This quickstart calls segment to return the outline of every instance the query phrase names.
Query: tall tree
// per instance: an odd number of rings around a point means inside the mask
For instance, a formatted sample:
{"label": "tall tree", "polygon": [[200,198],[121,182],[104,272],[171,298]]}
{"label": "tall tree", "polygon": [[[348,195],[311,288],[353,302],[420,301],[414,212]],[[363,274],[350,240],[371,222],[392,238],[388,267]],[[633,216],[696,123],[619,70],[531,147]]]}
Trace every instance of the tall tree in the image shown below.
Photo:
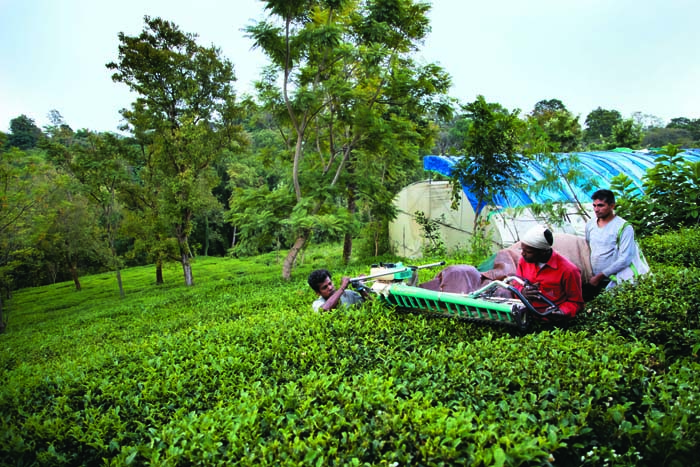
{"label": "tall tree", "polygon": [[467,186],[476,196],[474,232],[476,232],[480,214],[486,205],[493,202],[495,196],[504,195],[510,187],[514,187],[524,166],[524,158],[516,152],[520,146],[520,137],[522,129],[522,121],[518,118],[519,110],[510,111],[495,103],[487,103],[484,96],[479,95],[475,101],[464,106],[467,118],[471,120],[464,148],[464,157],[456,164],[452,174],[453,199],[458,202],[462,186]]}
{"label": "tall tree", "polygon": [[7,151],[0,151],[0,331],[5,328],[5,320],[3,313],[3,298],[7,298],[13,289],[16,270],[36,253],[35,244],[44,231],[48,209],[46,201],[51,193],[60,183],[55,173],[41,157],[25,152],[14,147]]}
{"label": "tall tree", "polygon": [[585,122],[586,126],[584,133],[584,138],[587,143],[599,144],[611,136],[613,127],[623,119],[619,111],[615,110],[608,110],[598,107],[587,115]]}
{"label": "tall tree", "polygon": [[95,207],[99,216],[99,222],[107,249],[110,253],[108,260],[108,266],[115,271],[120,296],[124,297],[124,292],[121,273],[122,261],[117,252],[116,245],[118,231],[122,221],[121,203],[118,198],[123,190],[127,189],[126,185],[132,182],[127,152],[129,148],[124,139],[116,135],[107,133],[99,134],[90,133],[84,144],[74,145],[73,150],[73,157],[65,166],[80,184],[79,189]]}
{"label": "tall tree", "polygon": [[551,147],[557,152],[569,152],[577,150],[579,148],[582,135],[581,125],[578,121],[578,116],[574,116],[564,105],[559,99],[551,99],[547,101],[541,101],[536,104],[532,112],[528,117],[528,122],[529,126],[538,125],[543,133],[546,135]]}
{"label": "tall tree", "polygon": [[41,129],[37,127],[33,119],[30,118],[25,115],[21,115],[10,121],[10,132],[8,140],[6,144],[10,147],[15,147],[22,150],[26,150],[36,147],[42,135]]}
{"label": "tall tree", "polygon": [[[290,178],[296,202],[288,221],[296,238],[284,262],[283,277],[289,278],[297,256],[315,230],[346,231],[344,257],[348,258],[355,211],[362,189],[360,182],[380,179],[387,166],[383,161],[405,159],[411,153],[417,164],[417,149],[433,130],[427,122],[421,122],[419,109],[425,109],[435,95],[445,91],[450,79],[434,64],[419,68],[411,59],[411,54],[428,31],[427,4],[410,0],[375,0],[371,1],[331,0],[270,0],[265,2],[272,19],[247,28],[255,42],[270,58],[273,65],[282,75],[282,88],[276,93],[271,79],[266,91],[273,114],[278,115],[279,105],[285,108],[293,150]],[[365,170],[378,169],[372,176]],[[338,207],[338,199],[343,200],[342,207]]]}
{"label": "tall tree", "polygon": [[45,235],[38,244],[46,260],[51,263],[58,270],[66,267],[77,292],[83,289],[79,276],[86,266],[93,265],[100,267],[105,264],[105,259],[108,255],[105,243],[101,240],[102,234],[98,220],[100,215],[96,208],[80,191],[80,186],[72,179],[67,185],[52,196],[53,211],[50,217],[50,223]]}
{"label": "tall tree", "polygon": [[612,134],[607,146],[608,149],[621,148],[630,148],[635,149],[639,147],[643,138],[643,132],[641,123],[637,123],[632,119],[627,119],[617,123],[613,128]]}
{"label": "tall tree", "polygon": [[235,150],[245,143],[240,126],[234,123],[237,110],[233,85],[235,78],[232,63],[221,57],[219,48],[198,46],[195,34],[182,32],[174,23],[146,16],[144,29],[138,37],[119,34],[119,60],[106,65],[113,71],[112,80],[123,83],[139,95],[130,110],[121,110],[128,127],[135,136],[150,135],[152,141],[147,148],[152,170],[152,182],[157,184],[159,193],[159,215],[165,216],[172,227],[179,246],[179,255],[186,285],[194,285],[190,259],[193,255],[189,243],[194,215],[209,204],[212,188],[218,184],[213,167],[227,149]]}
{"label": "tall tree", "polygon": [[691,137],[697,142],[700,142],[700,118],[696,119],[691,119],[684,117],[678,117],[672,119],[666,128],[684,130],[689,132]]}
{"label": "tall tree", "polygon": [[542,100],[536,103],[533,109],[532,115],[536,116],[559,112],[563,111],[568,112],[568,110],[561,100],[557,99],[551,99],[547,100]]}

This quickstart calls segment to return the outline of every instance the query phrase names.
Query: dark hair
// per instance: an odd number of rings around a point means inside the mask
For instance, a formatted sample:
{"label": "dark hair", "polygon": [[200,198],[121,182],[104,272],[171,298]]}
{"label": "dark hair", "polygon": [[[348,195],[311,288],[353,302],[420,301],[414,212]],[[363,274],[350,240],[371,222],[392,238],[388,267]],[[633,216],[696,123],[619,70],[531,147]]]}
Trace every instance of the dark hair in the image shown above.
{"label": "dark hair", "polygon": [[549,229],[545,229],[543,233],[545,239],[550,246],[553,245],[554,239],[553,234]]}
{"label": "dark hair", "polygon": [[309,276],[307,281],[309,285],[317,294],[320,290],[320,286],[327,278],[331,279],[331,274],[328,270],[324,269],[318,269],[311,272]]}
{"label": "dark hair", "polygon": [[603,201],[608,204],[611,205],[615,204],[615,198],[614,194],[611,190],[605,189],[600,189],[593,193],[591,197],[592,200],[599,200]]}

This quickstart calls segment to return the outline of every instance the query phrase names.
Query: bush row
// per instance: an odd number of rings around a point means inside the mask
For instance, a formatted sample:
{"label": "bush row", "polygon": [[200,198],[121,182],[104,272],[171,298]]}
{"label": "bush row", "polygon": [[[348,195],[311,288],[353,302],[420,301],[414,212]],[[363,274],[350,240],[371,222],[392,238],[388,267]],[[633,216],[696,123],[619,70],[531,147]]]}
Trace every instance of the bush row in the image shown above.
{"label": "bush row", "polygon": [[403,314],[368,305],[361,309],[325,315],[285,308],[245,316],[216,325],[196,325],[171,334],[155,334],[119,349],[108,348],[79,363],[66,362],[49,373],[42,366],[22,364],[3,374],[7,381],[0,396],[2,462],[17,465],[88,465],[107,464],[212,465],[345,465],[420,464],[511,465],[597,463],[604,457],[618,456],[619,465],[663,461],[670,451],[674,460],[689,460],[698,437],[697,403],[690,389],[698,384],[697,367],[674,366],[661,372],[660,349],[620,338],[616,332],[545,331],[516,338],[493,329],[450,320]]}
{"label": "bush row", "polygon": [[388,310],[373,302],[357,309],[317,315],[309,309],[313,294],[303,280],[321,257],[302,267],[293,283],[282,282],[268,258],[262,262],[210,261],[196,288],[163,287],[115,300],[90,296],[91,284],[87,277],[81,294],[67,295],[59,286],[16,294],[25,309],[12,315],[13,326],[0,340],[0,464],[5,465],[414,465],[697,465],[695,446],[700,445],[698,335],[698,270],[692,266],[673,266],[654,260],[652,276],[598,297],[568,330],[539,327],[525,335],[487,326]]}
{"label": "bush row", "polygon": [[640,240],[640,244],[646,257],[651,263],[671,265],[678,267],[698,267],[700,264],[700,226],[685,228],[664,234],[647,237]]}

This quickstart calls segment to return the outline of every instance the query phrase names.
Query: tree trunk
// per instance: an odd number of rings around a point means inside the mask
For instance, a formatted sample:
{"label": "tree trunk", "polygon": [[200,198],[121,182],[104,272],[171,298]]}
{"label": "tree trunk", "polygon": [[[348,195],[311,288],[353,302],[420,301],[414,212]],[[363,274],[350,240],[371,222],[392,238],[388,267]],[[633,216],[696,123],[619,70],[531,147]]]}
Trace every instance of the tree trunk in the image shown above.
{"label": "tree trunk", "polygon": [[164,284],[163,275],[162,263],[162,259],[158,258],[156,261],[156,285],[160,285]]}
{"label": "tree trunk", "polygon": [[307,239],[309,233],[305,231],[298,236],[289,252],[284,261],[282,275],[283,279],[287,280],[291,280],[291,273],[299,253],[303,248]]}
{"label": "tree trunk", "polygon": [[119,260],[117,252],[115,246],[115,241],[112,235],[110,235],[110,241],[109,239],[110,246],[110,250],[112,257],[113,264],[115,265],[117,282],[118,283],[119,293],[121,298],[124,298],[125,296],[122,279]]}
{"label": "tree trunk", "polygon": [[0,296],[0,333],[3,333],[5,329],[5,322],[3,310],[4,304],[1,293]]}
{"label": "tree trunk", "polygon": [[70,269],[72,279],[73,279],[76,289],[76,291],[80,291],[82,290],[80,282],[78,275],[77,263],[73,262]]}
{"label": "tree trunk", "polygon": [[181,260],[183,268],[183,272],[186,286],[190,286],[194,285],[192,270],[189,255],[187,251],[183,251],[181,254]]}
{"label": "tree trunk", "polygon": [[188,238],[187,235],[181,233],[181,234],[177,236],[181,258],[181,261],[185,283],[186,286],[190,286],[194,285],[191,263],[191,257],[192,257],[188,242]]}
{"label": "tree trunk", "polygon": [[204,249],[203,253],[206,258],[208,256],[209,242],[210,228],[209,223],[208,216],[205,216],[205,238]]}
{"label": "tree trunk", "polygon": [[[353,241],[351,232],[346,232],[344,236],[343,253],[343,260],[347,265],[350,261],[352,252],[352,241]],[[348,185],[348,192],[347,207],[350,214],[354,215],[356,211],[356,203],[354,185]]]}
{"label": "tree trunk", "polygon": [[122,279],[121,272],[119,268],[117,268],[116,272],[116,276],[118,284],[120,296],[122,298],[126,297],[125,296]]}

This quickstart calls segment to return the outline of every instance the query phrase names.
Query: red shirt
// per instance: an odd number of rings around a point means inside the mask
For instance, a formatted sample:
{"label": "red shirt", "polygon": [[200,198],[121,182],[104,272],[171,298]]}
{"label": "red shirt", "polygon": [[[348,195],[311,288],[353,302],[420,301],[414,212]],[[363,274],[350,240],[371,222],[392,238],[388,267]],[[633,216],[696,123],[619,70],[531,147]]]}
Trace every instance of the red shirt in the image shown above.
{"label": "red shirt", "polygon": [[[527,262],[521,257],[517,266],[516,275],[533,283],[539,283],[541,293],[557,305],[563,313],[572,318],[583,309],[584,303],[582,295],[582,283],[580,269],[570,261],[555,251],[552,251],[551,257],[541,268],[536,264]],[[532,300],[533,307],[539,311],[545,311],[549,305],[542,301]],[[517,288],[522,288],[514,283]]]}

